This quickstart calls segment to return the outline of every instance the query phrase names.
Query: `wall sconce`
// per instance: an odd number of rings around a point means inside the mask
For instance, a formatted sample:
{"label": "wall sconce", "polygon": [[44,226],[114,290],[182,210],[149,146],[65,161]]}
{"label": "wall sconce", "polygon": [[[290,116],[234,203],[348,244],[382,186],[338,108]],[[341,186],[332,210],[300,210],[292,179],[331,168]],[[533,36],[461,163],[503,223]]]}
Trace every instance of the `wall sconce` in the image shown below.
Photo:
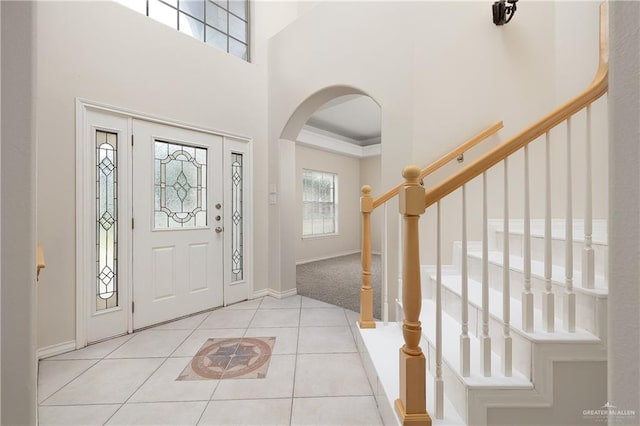
{"label": "wall sconce", "polygon": [[516,11],[516,4],[518,0],[499,0],[494,2],[492,6],[493,18],[493,24],[500,26],[509,23],[513,17]]}

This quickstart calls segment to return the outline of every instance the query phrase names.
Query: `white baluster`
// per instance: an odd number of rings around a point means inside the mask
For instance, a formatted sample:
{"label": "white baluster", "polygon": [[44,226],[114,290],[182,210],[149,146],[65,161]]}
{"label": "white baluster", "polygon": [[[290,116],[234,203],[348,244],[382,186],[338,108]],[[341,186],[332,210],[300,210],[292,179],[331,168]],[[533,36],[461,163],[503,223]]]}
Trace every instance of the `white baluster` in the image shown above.
{"label": "white baluster", "polygon": [[388,234],[386,225],[388,217],[388,206],[386,202],[384,205],[384,223],[385,225],[383,235],[383,245],[384,249],[382,255],[382,283],[383,313],[382,312],[384,325],[388,325],[388,279],[387,275],[388,267]]}
{"label": "white baluster", "polygon": [[572,201],[572,160],[571,145],[572,141],[571,124],[571,116],[567,121],[567,137],[566,148],[567,164],[566,168],[567,172],[566,179],[566,199],[567,203],[566,207],[565,240],[565,278],[566,288],[565,286],[563,313],[564,314],[563,323],[564,329],[569,332],[575,332],[576,310],[576,296],[573,290],[573,224]]}
{"label": "white baluster", "polygon": [[585,153],[586,157],[585,195],[584,230],[584,245],[582,253],[582,287],[587,288],[595,288],[595,276],[594,251],[592,247],[592,163],[591,140],[592,135],[591,118],[591,105],[588,105],[586,109],[587,120]]}
{"label": "white baluster", "polygon": [[502,358],[502,364],[503,374],[509,378],[512,374],[512,338],[510,334],[510,272],[509,227],[508,167],[508,159],[504,159],[504,203],[503,234],[503,312],[504,334],[504,352]]}
{"label": "white baluster", "polygon": [[460,369],[463,377],[469,377],[470,373],[470,339],[468,333],[468,254],[467,231],[466,206],[466,185],[462,185],[462,234],[461,283],[462,311],[461,315],[462,329],[460,339],[460,360],[461,364]]}
{"label": "white baluster", "polygon": [[524,260],[524,289],[522,293],[522,326],[524,331],[529,332],[533,332],[534,328],[534,298],[531,289],[531,242],[530,219],[530,202],[529,157],[528,145],[524,146],[524,171],[525,175],[524,184],[524,225],[523,254]]}
{"label": "white baluster", "polygon": [[482,332],[480,342],[481,346],[480,361],[482,373],[486,377],[491,377],[491,339],[489,335],[489,301],[488,246],[488,224],[487,201],[487,175],[484,171],[483,176],[483,231],[482,254]]}
{"label": "white baluster", "polygon": [[397,289],[398,298],[396,302],[396,322],[402,322],[403,319],[402,314],[402,310],[398,308],[399,304],[398,302],[402,300],[403,278],[403,252],[404,246],[402,238],[404,230],[403,229],[403,223],[404,221],[401,213],[398,217],[398,238],[397,243],[398,259],[398,263],[397,267],[398,271],[398,276],[397,280],[398,284],[398,291]]}
{"label": "white baluster", "polygon": [[554,295],[552,291],[552,245],[551,222],[551,192],[550,135],[547,131],[545,139],[545,181],[546,185],[545,190],[545,220],[544,243],[545,247],[544,258],[544,269],[545,289],[542,296],[543,300],[542,310],[543,316],[543,329],[547,332],[554,332]]}
{"label": "white baluster", "polygon": [[443,390],[442,367],[442,278],[441,245],[441,209],[440,202],[437,202],[437,209],[436,266],[437,270],[436,297],[436,364],[435,387],[435,417],[442,420],[443,416],[444,396]]}

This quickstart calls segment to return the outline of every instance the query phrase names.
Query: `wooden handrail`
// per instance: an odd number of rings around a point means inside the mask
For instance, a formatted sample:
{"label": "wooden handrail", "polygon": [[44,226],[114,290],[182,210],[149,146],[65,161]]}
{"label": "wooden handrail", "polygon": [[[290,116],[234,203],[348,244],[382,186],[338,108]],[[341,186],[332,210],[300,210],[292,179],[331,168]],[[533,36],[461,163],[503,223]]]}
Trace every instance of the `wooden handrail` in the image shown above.
{"label": "wooden handrail", "polygon": [[41,269],[44,269],[46,266],[44,255],[44,252],[42,244],[38,243],[36,249],[36,269],[37,275],[36,277],[38,282],[39,278]]}
{"label": "wooden handrail", "polygon": [[[498,131],[503,128],[503,122],[499,121],[481,132],[434,162],[420,171],[419,179],[422,179],[429,175],[459,156]],[[374,209],[385,203],[398,194],[400,189],[405,183],[401,183],[390,190],[373,201],[373,209]]]}
{"label": "wooden handrail", "polygon": [[460,187],[486,171],[493,166],[525,146],[598,99],[608,91],[608,41],[607,14],[606,3],[600,6],[600,57],[599,66],[593,81],[586,90],[524,130],[456,173],[447,179],[428,190],[425,195],[425,207],[429,207]]}

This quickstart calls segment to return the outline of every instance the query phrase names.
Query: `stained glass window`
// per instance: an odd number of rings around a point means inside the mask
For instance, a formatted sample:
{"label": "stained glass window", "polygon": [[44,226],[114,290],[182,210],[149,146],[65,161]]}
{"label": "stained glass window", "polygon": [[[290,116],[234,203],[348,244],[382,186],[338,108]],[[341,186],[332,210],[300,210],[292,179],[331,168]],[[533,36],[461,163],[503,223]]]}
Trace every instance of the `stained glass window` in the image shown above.
{"label": "stained glass window", "polygon": [[232,260],[231,265],[232,281],[239,281],[243,279],[243,186],[243,155],[238,153],[232,153],[231,181],[232,185],[231,189],[232,229],[232,245],[231,252]]}
{"label": "stained glass window", "polygon": [[303,236],[314,236],[335,234],[337,231],[337,174],[311,170],[303,170]]}
{"label": "stained glass window", "polygon": [[98,311],[118,306],[117,245],[118,208],[117,199],[118,194],[117,177],[117,134],[98,130],[96,134],[96,264],[97,268],[96,309]]}
{"label": "stained glass window", "polygon": [[207,226],[207,149],[156,140],[154,165],[155,179],[154,210],[155,214],[155,229],[194,228]]}

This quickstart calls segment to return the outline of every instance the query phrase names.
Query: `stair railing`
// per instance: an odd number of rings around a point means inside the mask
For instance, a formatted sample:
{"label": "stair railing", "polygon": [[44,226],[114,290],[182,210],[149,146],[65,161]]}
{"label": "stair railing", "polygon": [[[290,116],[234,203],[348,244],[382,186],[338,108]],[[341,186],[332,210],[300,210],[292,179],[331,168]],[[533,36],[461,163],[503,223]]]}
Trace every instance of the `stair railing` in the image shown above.
{"label": "stair railing", "polygon": [[[522,294],[522,329],[526,332],[534,332],[534,306],[531,285],[531,234],[530,225],[529,144],[543,135],[545,140],[545,181],[544,290],[542,294],[542,332],[555,333],[555,302],[552,290],[552,259],[550,131],[566,121],[567,146],[566,183],[567,217],[566,222],[565,281],[563,299],[563,327],[565,332],[574,333],[576,326],[576,299],[573,283],[572,159],[571,155],[572,119],[578,112],[586,109],[585,180],[584,243],[582,253],[582,288],[594,289],[594,254],[592,246],[592,216],[591,105],[606,93],[608,88],[608,72],[607,11],[605,2],[600,8],[600,51],[599,66],[594,79],[585,91],[440,183],[426,190],[418,185],[418,168],[412,165],[403,170],[405,181],[401,189],[400,211],[404,218],[404,249],[402,295],[404,318],[402,328],[405,344],[400,350],[400,397],[396,402],[396,409],[403,424],[413,424],[412,419],[420,419],[415,424],[430,424],[429,415],[424,409],[423,392],[415,391],[425,389],[425,357],[419,345],[421,296],[420,259],[418,253],[418,223],[420,215],[430,206],[437,205],[436,246],[437,254],[435,303],[436,307],[435,368],[435,418],[443,419],[444,391],[442,372],[442,279],[440,255],[440,205],[442,199],[458,189],[462,189],[462,277],[461,281],[462,311],[462,328],[460,338],[460,371],[463,376],[469,376],[468,312],[466,193],[466,184],[482,174],[482,218],[483,224],[481,322],[479,329],[481,375],[491,377],[491,338],[489,334],[489,271],[487,198],[487,171],[501,162],[504,166],[504,220],[502,300],[503,304],[502,315],[503,332],[502,373],[507,377],[512,376],[512,349],[510,332],[509,251],[508,164],[510,155],[524,149],[524,239],[523,250],[524,288]],[[422,193],[424,203],[417,207],[416,200]]]}
{"label": "stair railing", "polygon": [[[373,210],[385,204],[399,193],[403,186],[402,182],[374,200],[371,195],[371,186],[365,184],[361,190],[362,194],[360,202],[362,217],[362,242],[361,251],[362,275],[361,298],[359,324],[360,328],[376,328],[373,316],[373,291],[371,285],[371,214]],[[422,170],[418,170],[418,182],[460,156],[470,149],[494,134],[504,127],[501,121],[487,128],[437,160]],[[387,291],[385,285],[384,294],[384,318],[386,322],[388,315],[388,308]]]}

